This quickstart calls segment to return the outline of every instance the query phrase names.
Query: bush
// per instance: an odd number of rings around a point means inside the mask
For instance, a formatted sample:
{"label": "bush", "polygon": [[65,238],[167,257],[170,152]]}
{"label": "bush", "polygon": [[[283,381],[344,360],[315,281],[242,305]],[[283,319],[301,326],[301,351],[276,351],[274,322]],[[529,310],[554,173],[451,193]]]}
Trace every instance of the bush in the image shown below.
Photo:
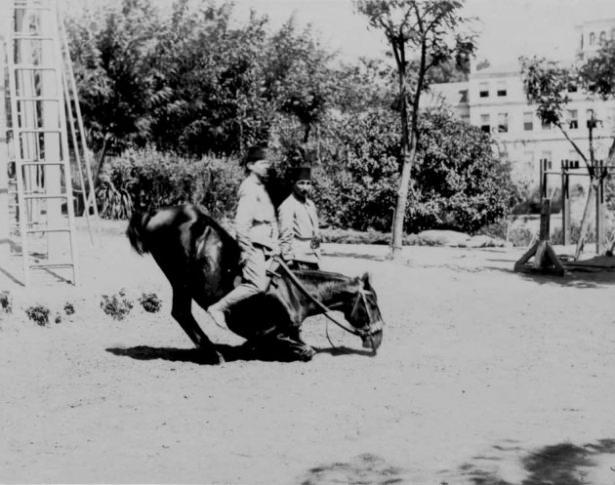
{"label": "bush", "polygon": [[159,312],[162,306],[162,303],[158,296],[154,293],[143,293],[139,300],[144,310],[151,313]]}
{"label": "bush", "polygon": [[236,193],[243,176],[243,170],[235,160],[206,157],[200,160],[184,158],[174,154],[158,152],[150,148],[143,149],[130,149],[113,159],[107,164],[106,171],[97,193],[102,217],[117,219],[126,219],[134,208],[145,210],[188,203],[201,204],[215,219],[231,215],[236,202]]}
{"label": "bush", "polygon": [[104,313],[111,316],[114,320],[123,320],[130,312],[133,307],[133,303],[126,296],[125,290],[121,289],[118,294],[108,295],[103,295],[100,305]]}
{"label": "bush", "polygon": [[0,310],[5,313],[12,313],[12,298],[9,291],[1,291],[0,294]]}
{"label": "bush", "polygon": [[36,305],[28,308],[25,311],[29,319],[33,321],[40,326],[46,326],[49,322],[50,309],[43,305]]}
{"label": "bush", "polygon": [[75,309],[73,304],[69,302],[66,302],[63,308],[65,313],[65,314],[69,316],[74,314],[75,313]]}
{"label": "bush", "polygon": [[527,227],[523,226],[517,226],[509,230],[508,236],[508,240],[513,246],[518,247],[525,247],[529,245],[536,236],[536,234],[532,230]]}
{"label": "bush", "polygon": [[[505,216],[514,200],[509,167],[493,156],[489,137],[479,129],[457,120],[447,113],[427,112],[422,115],[420,122],[420,139],[416,161],[412,168],[410,191],[406,208],[405,231],[418,232],[428,229],[450,229],[470,233]],[[369,228],[385,232],[390,230],[397,196],[399,165],[397,156],[399,143],[399,124],[396,114],[387,109],[350,117],[340,117],[329,121],[330,141],[322,145],[320,153],[321,165],[315,172],[315,201],[322,217],[336,227],[350,228],[363,231]]]}

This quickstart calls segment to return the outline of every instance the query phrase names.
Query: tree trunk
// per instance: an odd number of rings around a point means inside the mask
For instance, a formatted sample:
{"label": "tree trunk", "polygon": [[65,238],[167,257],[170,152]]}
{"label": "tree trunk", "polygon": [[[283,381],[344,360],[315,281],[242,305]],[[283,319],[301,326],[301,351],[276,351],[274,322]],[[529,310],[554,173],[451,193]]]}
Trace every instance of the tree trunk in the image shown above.
{"label": "tree trunk", "polygon": [[581,226],[579,236],[575,250],[575,262],[579,258],[584,246],[586,236],[588,231],[591,218],[593,202],[597,189],[598,180],[595,176],[591,176],[587,197],[581,222]]}
{"label": "tree trunk", "polygon": [[590,177],[590,182],[586,202],[583,213],[578,241],[577,242],[575,250],[575,262],[579,258],[583,248],[589,227],[590,220],[592,201],[597,191],[599,180],[596,176],[593,140],[593,130],[595,126],[595,121],[593,116],[587,123],[588,129],[589,155],[589,163],[588,170]]}
{"label": "tree trunk", "polygon": [[411,143],[408,125],[408,109],[406,79],[406,66],[404,46],[402,43],[395,52],[398,69],[398,77],[401,108],[400,112],[401,130],[400,151],[401,171],[399,184],[397,194],[397,198],[391,233],[391,246],[390,259],[394,260],[398,260],[401,255],[403,245],[404,223],[412,163],[413,159],[413,148],[414,144]]}

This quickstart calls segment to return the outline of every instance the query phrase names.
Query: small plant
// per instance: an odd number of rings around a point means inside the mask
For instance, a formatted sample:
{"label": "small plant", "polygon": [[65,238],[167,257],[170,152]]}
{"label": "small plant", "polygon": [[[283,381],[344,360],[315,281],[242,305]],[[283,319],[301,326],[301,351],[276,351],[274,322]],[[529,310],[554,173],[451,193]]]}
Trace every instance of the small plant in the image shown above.
{"label": "small plant", "polygon": [[56,324],[60,324],[62,321],[62,316],[58,313],[57,313],[54,320]]}
{"label": "small plant", "polygon": [[105,314],[109,315],[116,320],[123,320],[133,307],[133,303],[126,297],[125,290],[121,289],[118,294],[108,295],[103,295],[100,305]]}
{"label": "small plant", "polygon": [[65,303],[65,304],[63,308],[66,315],[72,315],[75,313],[75,309],[73,304],[69,302]]}
{"label": "small plant", "polygon": [[49,323],[49,319],[50,309],[42,305],[37,305],[27,308],[25,311],[29,319],[33,321],[40,326],[45,326]]}
{"label": "small plant", "polygon": [[146,312],[155,313],[161,310],[162,303],[159,297],[154,293],[143,293],[139,300],[139,301]]}
{"label": "small plant", "polygon": [[12,299],[9,291],[3,291],[1,292],[0,293],[0,310],[5,313],[12,313]]}

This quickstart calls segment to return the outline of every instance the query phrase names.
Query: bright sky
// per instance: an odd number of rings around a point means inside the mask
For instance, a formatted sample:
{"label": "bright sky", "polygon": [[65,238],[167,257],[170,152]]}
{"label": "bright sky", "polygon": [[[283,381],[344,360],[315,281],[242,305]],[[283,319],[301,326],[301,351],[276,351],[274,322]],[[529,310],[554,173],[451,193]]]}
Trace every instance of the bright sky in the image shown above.
{"label": "bright sky", "polygon": [[[573,27],[582,21],[615,17],[615,0],[466,0],[465,15],[479,18],[477,26],[481,34],[479,44],[478,59],[487,58],[494,65],[516,63],[518,56],[536,54],[556,59],[572,58],[578,41]],[[376,57],[382,54],[386,48],[382,34],[366,30],[367,19],[355,12],[352,0],[235,0],[237,16],[246,18],[250,9],[269,15],[272,25],[277,27],[293,14],[300,25],[311,23],[326,46],[339,50],[343,58],[352,59],[364,55]]]}
{"label": "bright sky", "polygon": [[[582,21],[609,18],[615,18],[615,0],[466,0],[464,15],[478,18],[477,27],[481,34],[477,59],[487,58],[493,66],[516,63],[519,56],[536,54],[555,59],[572,59],[578,42],[574,27]],[[234,0],[236,17],[240,20],[247,19],[250,9],[269,16],[272,26],[276,29],[293,14],[299,26],[311,24],[324,45],[333,50],[338,50],[343,59],[352,60],[364,55],[370,57],[381,57],[387,48],[382,33],[367,30],[367,19],[356,12],[352,0]],[[101,0],[61,0],[65,3],[74,5],[95,4]],[[174,0],[154,0],[163,8],[170,6]]]}

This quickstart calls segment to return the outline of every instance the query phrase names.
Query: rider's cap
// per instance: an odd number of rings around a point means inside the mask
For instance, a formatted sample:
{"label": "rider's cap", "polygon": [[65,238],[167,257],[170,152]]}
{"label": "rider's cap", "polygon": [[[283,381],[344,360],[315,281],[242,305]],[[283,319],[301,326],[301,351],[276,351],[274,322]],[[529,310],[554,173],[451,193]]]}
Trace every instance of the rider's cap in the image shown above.
{"label": "rider's cap", "polygon": [[261,160],[266,160],[268,157],[268,152],[266,147],[262,146],[251,146],[248,150],[246,155],[243,161],[244,165],[250,162],[255,162]]}

